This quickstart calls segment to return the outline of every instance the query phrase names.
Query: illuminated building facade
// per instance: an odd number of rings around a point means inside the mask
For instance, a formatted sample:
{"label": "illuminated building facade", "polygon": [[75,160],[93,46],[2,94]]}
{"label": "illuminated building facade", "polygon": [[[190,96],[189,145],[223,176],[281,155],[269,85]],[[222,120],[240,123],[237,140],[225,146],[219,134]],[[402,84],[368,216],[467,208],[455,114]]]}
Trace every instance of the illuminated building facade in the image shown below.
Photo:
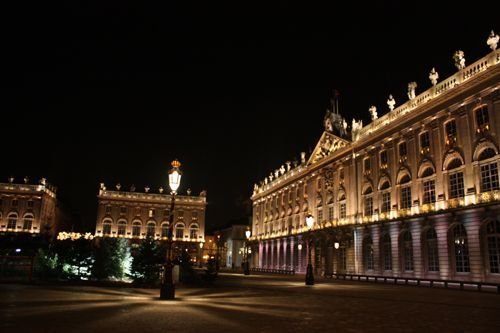
{"label": "illuminated building facade", "polygon": [[[408,101],[398,106],[391,95],[387,102],[388,113],[378,118],[375,106],[369,109],[373,121],[365,126],[354,120],[350,128],[335,108],[325,115],[325,130],[311,156],[306,161],[304,152],[300,163],[294,164],[287,162],[253,189],[252,241],[258,244],[251,266],[274,269],[293,269],[297,272],[305,272],[309,249],[315,274],[333,274],[337,273],[470,281],[500,282],[500,187],[499,180],[500,154],[500,54],[495,45],[487,55],[466,67],[463,52],[455,54],[457,73],[439,82],[435,68],[430,72],[431,87],[417,95],[415,81],[408,84]],[[316,219],[314,225],[309,231],[304,220],[309,213]]]}
{"label": "illuminated building facade", "polygon": [[[133,240],[140,240],[150,236],[156,240],[167,240],[169,228],[169,220],[172,195],[163,193],[163,188],[159,188],[159,193],[151,193],[150,188],[146,187],[143,192],[136,192],[133,185],[129,191],[124,191],[119,184],[114,191],[106,189],[102,183],[98,195],[98,205],[96,229],[95,236],[100,237],[121,237]],[[176,247],[188,249],[195,254],[199,251],[199,243],[205,241],[205,224],[206,192],[202,191],[199,196],[192,196],[188,190],[188,195],[175,195],[174,221],[172,239]]]}
{"label": "illuminated building facade", "polygon": [[30,184],[29,180],[26,176],[23,183],[16,183],[14,178],[10,177],[8,183],[0,183],[0,232],[4,235],[33,235],[42,234],[50,239],[54,239],[55,235],[67,224],[68,220],[67,216],[62,209],[56,198],[56,188],[47,183],[45,179],[41,179],[39,184]]}

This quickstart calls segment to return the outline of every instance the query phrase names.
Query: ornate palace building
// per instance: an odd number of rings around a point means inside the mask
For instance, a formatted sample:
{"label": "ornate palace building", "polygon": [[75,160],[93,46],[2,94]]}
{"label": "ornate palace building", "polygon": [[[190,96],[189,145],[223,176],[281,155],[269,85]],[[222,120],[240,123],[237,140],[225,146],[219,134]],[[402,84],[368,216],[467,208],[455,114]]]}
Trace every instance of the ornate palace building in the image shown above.
{"label": "ornate palace building", "polygon": [[[159,188],[159,193],[150,193],[150,188],[146,187],[143,192],[137,192],[132,184],[130,191],[124,191],[119,184],[115,190],[108,190],[102,183],[98,195],[98,207],[96,229],[95,236],[110,237],[122,237],[137,240],[152,237],[157,240],[167,240],[168,235],[170,211],[172,195],[163,193],[163,188]],[[199,196],[192,196],[189,189],[187,196],[175,195],[175,203],[173,215],[173,230],[172,239],[177,247],[181,245],[199,252],[199,243],[204,241],[205,224],[206,192],[202,191]]]}
{"label": "ornate palace building", "polygon": [[[429,76],[430,88],[416,95],[416,82],[408,83],[408,100],[399,106],[391,95],[387,102],[389,112],[378,118],[376,106],[369,107],[372,122],[365,126],[354,120],[349,128],[335,107],[325,115],[325,130],[312,154],[307,161],[303,152],[301,163],[292,164],[288,162],[254,187],[253,196],[252,240],[258,243],[251,266],[276,269],[293,269],[297,272],[305,272],[309,250],[315,274],[353,274],[470,281],[500,282],[500,188],[499,177],[500,155],[500,52],[496,48],[499,37],[492,32],[487,42],[491,49],[486,56],[467,66],[462,51],[457,51],[453,57],[458,72],[442,81],[438,81],[438,72],[433,68]],[[310,231],[304,222],[309,213],[316,219]]]}
{"label": "ornate palace building", "polygon": [[10,177],[8,183],[0,183],[0,233],[3,235],[33,235],[44,234],[50,238],[54,238],[58,231],[67,226],[68,222],[67,214],[64,213],[56,198],[56,188],[47,183],[43,177],[38,184],[30,184],[27,176],[22,183],[16,183],[14,178]]}

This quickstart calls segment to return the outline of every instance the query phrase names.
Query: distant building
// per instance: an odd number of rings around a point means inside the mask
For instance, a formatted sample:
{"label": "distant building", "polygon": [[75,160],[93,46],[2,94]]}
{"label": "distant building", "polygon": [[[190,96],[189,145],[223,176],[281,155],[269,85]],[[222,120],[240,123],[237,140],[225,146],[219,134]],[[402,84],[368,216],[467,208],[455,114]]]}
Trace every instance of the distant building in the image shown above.
{"label": "distant building", "polygon": [[[127,238],[133,241],[151,237],[158,241],[167,240],[169,228],[170,211],[172,196],[168,194],[158,193],[151,193],[147,187],[144,192],[136,192],[134,188],[129,191],[125,191],[118,185],[116,190],[108,190],[102,183],[98,195],[98,206],[95,236],[100,237],[120,237]],[[199,243],[204,242],[205,224],[206,196],[204,190],[199,196],[185,195],[176,195],[173,216],[172,239],[177,248],[185,247],[195,254],[199,251]]]}
{"label": "distant building", "polygon": [[[253,188],[252,240],[258,242],[258,253],[251,265],[263,268],[290,269],[304,273],[310,251],[315,274],[343,273],[470,281],[500,282],[500,187],[499,178],[500,158],[500,50],[495,50],[468,66],[461,66],[455,74],[438,83],[436,71],[429,76],[432,86],[419,94],[409,94],[409,100],[398,106],[391,95],[386,114],[372,118],[372,122],[365,126],[354,120],[350,128],[344,120],[336,135],[330,121],[311,156],[297,165],[283,166]],[[309,213],[316,219],[312,229],[308,230],[305,221]]]}
{"label": "distant building", "polygon": [[249,246],[246,239],[245,231],[249,229],[249,225],[234,224],[229,227],[216,232],[219,242],[220,266],[230,268],[241,268],[247,254],[245,251],[245,246]]}
{"label": "distant building", "polygon": [[58,232],[69,226],[69,219],[68,215],[62,208],[56,197],[56,188],[48,184],[44,178],[37,184],[30,184],[29,180],[26,176],[23,183],[16,183],[14,178],[10,178],[8,183],[0,183],[0,234],[13,236],[42,235],[46,236],[50,240],[55,239]]}

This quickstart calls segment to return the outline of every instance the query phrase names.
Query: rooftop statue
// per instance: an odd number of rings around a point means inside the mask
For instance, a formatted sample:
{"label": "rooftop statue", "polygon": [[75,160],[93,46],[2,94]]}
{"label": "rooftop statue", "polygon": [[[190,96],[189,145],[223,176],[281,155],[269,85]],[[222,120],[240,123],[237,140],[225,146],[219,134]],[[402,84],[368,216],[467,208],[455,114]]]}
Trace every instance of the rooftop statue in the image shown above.
{"label": "rooftop statue", "polygon": [[326,113],[324,119],[324,130],[330,132],[334,131],[333,130],[332,116],[332,112],[328,109],[327,108]]}
{"label": "rooftop statue", "polygon": [[453,59],[455,62],[455,66],[456,66],[458,70],[465,68],[465,59],[464,52],[461,50],[457,50],[459,51],[456,51],[453,57]]}
{"label": "rooftop statue", "polygon": [[388,107],[389,105],[389,109],[391,112],[394,108],[395,103],[396,103],[394,98],[393,98],[392,94],[390,94],[388,99],[387,102]]}
{"label": "rooftop statue", "polygon": [[438,71],[437,73],[435,69],[434,66],[429,74],[429,79],[430,79],[433,86],[435,86],[437,83],[437,81],[439,77]]}
{"label": "rooftop statue", "polygon": [[496,50],[499,41],[499,37],[498,34],[494,34],[496,33],[492,30],[487,40],[487,44],[493,51]]}
{"label": "rooftop statue", "polygon": [[370,106],[369,111],[371,116],[371,120],[373,121],[377,119],[378,118],[377,111],[377,110],[376,106],[372,106],[374,105]]}
{"label": "rooftop statue", "polygon": [[410,100],[415,98],[416,97],[415,90],[417,86],[417,83],[413,81],[408,83],[408,97]]}

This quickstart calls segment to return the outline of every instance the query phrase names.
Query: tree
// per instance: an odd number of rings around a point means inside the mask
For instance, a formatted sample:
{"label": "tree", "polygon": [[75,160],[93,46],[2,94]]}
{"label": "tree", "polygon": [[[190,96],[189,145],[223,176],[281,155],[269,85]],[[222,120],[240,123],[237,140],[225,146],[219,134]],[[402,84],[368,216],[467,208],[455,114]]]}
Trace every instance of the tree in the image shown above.
{"label": "tree", "polygon": [[156,285],[159,281],[160,266],[164,260],[163,252],[159,249],[158,245],[153,238],[149,237],[148,236],[132,254],[133,259],[132,264],[131,274],[134,279],[134,282],[147,285]]}
{"label": "tree", "polygon": [[92,276],[98,280],[107,280],[112,279],[121,280],[126,276],[127,270],[127,262],[130,257],[130,249],[127,240],[122,238],[102,238],[95,242],[93,250],[94,256],[94,263],[92,269]]}

